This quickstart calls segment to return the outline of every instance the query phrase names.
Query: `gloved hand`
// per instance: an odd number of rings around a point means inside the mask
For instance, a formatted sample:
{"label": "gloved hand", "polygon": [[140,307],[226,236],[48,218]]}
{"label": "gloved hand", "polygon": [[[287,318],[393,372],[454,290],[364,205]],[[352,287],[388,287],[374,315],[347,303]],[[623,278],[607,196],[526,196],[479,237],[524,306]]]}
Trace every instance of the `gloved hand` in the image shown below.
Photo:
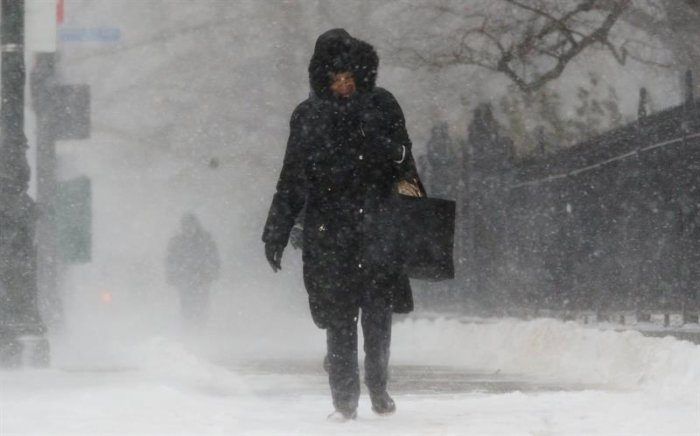
{"label": "gloved hand", "polygon": [[418,198],[423,197],[419,183],[417,179],[408,180],[406,179],[402,179],[397,183],[396,188],[398,194],[405,196]]}
{"label": "gloved hand", "polygon": [[269,242],[265,244],[265,254],[268,261],[274,272],[281,270],[281,260],[284,249],[284,245]]}

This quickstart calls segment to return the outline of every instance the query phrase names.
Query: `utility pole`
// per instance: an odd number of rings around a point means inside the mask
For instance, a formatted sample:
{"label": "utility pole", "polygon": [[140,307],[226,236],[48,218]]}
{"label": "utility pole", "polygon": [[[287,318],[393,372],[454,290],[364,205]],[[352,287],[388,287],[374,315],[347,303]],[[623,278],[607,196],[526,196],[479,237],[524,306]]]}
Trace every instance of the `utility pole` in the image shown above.
{"label": "utility pole", "polygon": [[24,0],[0,0],[1,11],[0,34],[1,65],[0,116],[0,365],[17,366],[22,364],[47,365],[49,356],[48,343],[45,338],[46,328],[40,316],[37,303],[36,258],[34,239],[36,214],[34,202],[28,194],[30,171],[26,155],[27,141],[24,130],[24,96],[26,77],[24,58]]}
{"label": "utility pole", "polygon": [[30,84],[33,108],[36,115],[36,199],[39,211],[36,234],[37,254],[37,285],[39,293],[45,301],[45,305],[50,307],[51,311],[44,311],[49,326],[63,324],[62,301],[58,294],[59,257],[55,208],[58,183],[56,172],[57,165],[55,144],[56,140],[55,130],[56,118],[55,113],[59,108],[55,97],[56,83],[55,74],[56,54],[52,52],[36,53],[34,67],[30,75]]}

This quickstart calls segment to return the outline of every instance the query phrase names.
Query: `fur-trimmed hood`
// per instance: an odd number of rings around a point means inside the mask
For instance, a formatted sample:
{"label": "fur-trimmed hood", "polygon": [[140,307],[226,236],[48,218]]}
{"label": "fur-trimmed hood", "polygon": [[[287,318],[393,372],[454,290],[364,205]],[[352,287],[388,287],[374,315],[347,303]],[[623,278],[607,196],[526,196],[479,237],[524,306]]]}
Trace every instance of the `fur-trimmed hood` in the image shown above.
{"label": "fur-trimmed hood", "polygon": [[332,94],[330,87],[330,74],[340,72],[351,72],[355,78],[357,90],[360,92],[373,90],[375,86],[379,61],[378,56],[374,48],[369,44],[353,37],[343,29],[332,29],[320,35],[316,42],[313,56],[310,61],[308,70],[311,90],[317,96],[321,98],[330,98]]}

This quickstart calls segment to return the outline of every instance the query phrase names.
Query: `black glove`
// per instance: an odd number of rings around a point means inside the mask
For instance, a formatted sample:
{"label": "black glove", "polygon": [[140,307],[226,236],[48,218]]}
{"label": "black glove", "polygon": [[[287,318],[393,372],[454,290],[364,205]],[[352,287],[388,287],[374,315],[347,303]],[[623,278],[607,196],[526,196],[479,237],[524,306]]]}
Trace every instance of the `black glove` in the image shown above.
{"label": "black glove", "polygon": [[268,261],[274,272],[281,270],[281,260],[284,249],[283,245],[269,242],[265,244],[265,254]]}

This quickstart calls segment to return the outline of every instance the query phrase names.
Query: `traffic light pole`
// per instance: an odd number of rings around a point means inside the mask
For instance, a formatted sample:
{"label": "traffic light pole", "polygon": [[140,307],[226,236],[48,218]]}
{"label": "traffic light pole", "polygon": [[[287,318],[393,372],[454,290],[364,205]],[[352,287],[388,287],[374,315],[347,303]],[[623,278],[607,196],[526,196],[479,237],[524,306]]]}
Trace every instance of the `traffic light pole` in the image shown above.
{"label": "traffic light pole", "polygon": [[36,266],[36,253],[34,245],[35,205],[28,193],[30,171],[26,155],[27,141],[24,130],[24,94],[26,79],[24,56],[24,0],[1,0],[0,47],[1,57],[0,158],[0,365],[15,366],[24,363],[39,365],[48,365],[48,343],[45,338],[46,329],[39,314],[37,299]]}
{"label": "traffic light pole", "polygon": [[62,301],[58,292],[59,261],[55,205],[56,192],[58,184],[56,172],[57,165],[56,152],[55,118],[53,115],[56,110],[52,91],[56,85],[55,73],[56,55],[52,52],[36,53],[35,63],[30,76],[30,83],[33,109],[36,115],[36,200],[39,211],[37,226],[37,285],[41,302],[40,306],[49,309],[43,311],[50,326],[62,326],[63,318]]}

